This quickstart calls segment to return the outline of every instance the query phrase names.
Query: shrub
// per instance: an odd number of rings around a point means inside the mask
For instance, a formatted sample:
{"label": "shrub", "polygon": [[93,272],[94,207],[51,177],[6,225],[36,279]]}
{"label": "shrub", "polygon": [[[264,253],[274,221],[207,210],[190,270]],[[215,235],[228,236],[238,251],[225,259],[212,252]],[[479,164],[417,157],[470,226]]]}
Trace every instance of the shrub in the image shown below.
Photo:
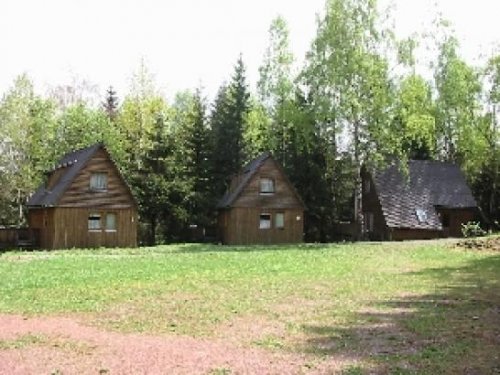
{"label": "shrub", "polygon": [[465,224],[462,224],[462,232],[463,236],[467,238],[472,237],[484,236],[487,232],[481,228],[479,222],[469,222]]}

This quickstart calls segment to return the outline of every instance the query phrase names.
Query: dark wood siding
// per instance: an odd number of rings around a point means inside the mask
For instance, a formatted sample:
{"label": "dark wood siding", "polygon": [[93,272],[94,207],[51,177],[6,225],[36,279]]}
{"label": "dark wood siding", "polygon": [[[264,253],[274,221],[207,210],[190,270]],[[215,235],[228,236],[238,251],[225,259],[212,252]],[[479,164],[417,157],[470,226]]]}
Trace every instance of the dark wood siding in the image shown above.
{"label": "dark wood siding", "polygon": [[[127,187],[124,183],[117,169],[104,150],[100,148],[72,183],[61,198],[58,206],[63,207],[103,207],[118,208],[131,207],[135,205],[134,201]],[[108,186],[106,191],[92,191],[90,188],[90,179],[92,174],[102,172],[107,173],[107,180]]]}
{"label": "dark wood siding", "polygon": [[443,224],[444,230],[444,236],[449,237],[462,237],[462,225],[470,221],[474,221],[476,218],[476,209],[452,209],[438,208],[437,210],[441,218],[441,221],[445,223],[447,220],[449,225],[446,228]]}
{"label": "dark wood siding", "polygon": [[31,208],[28,213],[28,223],[30,228],[37,229],[39,238],[38,240],[40,248],[53,248],[53,245],[55,233],[55,223],[54,216],[55,208]]}
{"label": "dark wood siding", "polygon": [[[219,230],[222,235],[223,243],[233,245],[295,243],[303,241],[303,209],[281,209],[262,207],[255,207],[243,208],[237,207],[228,210],[224,210],[219,213]],[[271,228],[267,229],[259,229],[260,217],[261,213],[271,214]],[[284,213],[284,227],[281,229],[275,226],[276,213]]]}
{"label": "dark wood siding", "polygon": [[[373,225],[373,231],[367,234],[371,240],[387,240],[389,236],[386,223],[378,196],[371,176],[367,173],[362,173],[362,207],[363,213],[372,213],[374,218]],[[367,184],[369,184],[370,188],[367,192]]]}
{"label": "dark wood siding", "polygon": [[[219,211],[218,226],[219,237],[223,243],[233,245],[293,243],[302,242],[303,238],[304,205],[287,178],[279,164],[270,156],[259,165],[257,170],[253,172],[253,176],[246,184],[240,194],[228,208]],[[274,192],[261,193],[260,188],[262,178],[273,180],[274,186]],[[260,228],[261,214],[270,214],[271,222],[270,228]],[[236,189],[238,185],[244,181],[243,175],[238,175],[233,178],[229,191]],[[278,228],[276,224],[277,214],[283,214],[283,228]]]}
{"label": "dark wood siding", "polygon": [[[55,235],[51,248],[70,248],[74,247],[79,248],[106,247],[135,247],[137,243],[137,216],[134,209],[111,209],[79,208],[55,208]],[[90,214],[101,214],[101,229],[97,230],[88,230],[88,218]],[[116,231],[106,231],[105,226],[105,215],[113,212],[116,216]]]}
{"label": "dark wood siding", "polygon": [[[116,247],[135,247],[137,243],[137,210],[135,202],[127,186],[105,150],[100,147],[71,183],[60,199],[56,207],[44,208],[30,208],[28,215],[29,224],[30,228],[39,229],[40,243],[41,248],[55,249],[59,248]],[[90,190],[90,181],[92,173],[107,173],[107,189],[103,191]],[[88,230],[88,216],[93,213],[101,215],[102,230]],[[108,213],[116,214],[116,230],[105,230],[105,218]],[[63,172],[67,171],[64,167],[55,172],[49,177],[48,185],[53,186],[59,178],[64,178]]]}
{"label": "dark wood siding", "polygon": [[[255,175],[248,184],[237,200],[234,202],[233,207],[245,207],[250,208],[255,207],[278,208],[282,209],[287,208],[298,208],[303,209],[303,205],[297,196],[281,169],[273,159],[269,157],[263,164]],[[275,193],[266,195],[260,194],[260,178],[270,178],[274,180],[275,188]]]}

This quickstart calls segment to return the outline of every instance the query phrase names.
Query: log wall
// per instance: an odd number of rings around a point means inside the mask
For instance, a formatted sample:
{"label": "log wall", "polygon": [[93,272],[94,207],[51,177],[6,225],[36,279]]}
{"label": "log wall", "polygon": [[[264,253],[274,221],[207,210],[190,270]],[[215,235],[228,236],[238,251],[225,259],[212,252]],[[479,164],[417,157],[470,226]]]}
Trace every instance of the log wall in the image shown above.
{"label": "log wall", "polygon": [[[303,209],[277,209],[261,207],[259,208],[234,208],[219,212],[219,228],[222,238],[223,243],[231,245],[266,244],[274,244],[295,243],[302,242],[303,238]],[[267,229],[259,229],[260,217],[261,213],[271,214],[271,228]],[[284,228],[275,228],[275,217],[276,213],[284,213]]]}
{"label": "log wall", "polygon": [[[245,189],[232,205],[234,207],[243,207],[250,208],[255,207],[278,208],[276,209],[292,208],[303,209],[303,205],[293,189],[292,186],[277,163],[272,158],[268,158],[263,164],[258,171],[249,182]],[[275,193],[271,194],[260,194],[260,178],[270,178],[274,180]]]}
{"label": "log wall", "polygon": [[[117,169],[104,150],[100,148],[74,180],[61,198],[58,207],[98,207],[121,208],[135,206],[135,202],[128,188],[122,179]],[[108,186],[105,191],[96,191],[90,189],[90,181],[92,173],[106,173]]]}

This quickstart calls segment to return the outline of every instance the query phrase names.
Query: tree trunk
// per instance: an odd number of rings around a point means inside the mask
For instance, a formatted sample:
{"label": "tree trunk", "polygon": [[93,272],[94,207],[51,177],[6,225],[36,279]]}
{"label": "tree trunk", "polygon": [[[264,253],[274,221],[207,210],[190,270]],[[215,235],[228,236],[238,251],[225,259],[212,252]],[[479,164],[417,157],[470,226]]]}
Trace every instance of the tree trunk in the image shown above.
{"label": "tree trunk", "polygon": [[357,119],[354,123],[354,155],[356,168],[354,202],[354,208],[355,222],[358,228],[359,238],[357,239],[363,239],[365,234],[364,231],[364,221],[362,203],[362,191],[361,168],[360,146],[359,131],[359,122]]}

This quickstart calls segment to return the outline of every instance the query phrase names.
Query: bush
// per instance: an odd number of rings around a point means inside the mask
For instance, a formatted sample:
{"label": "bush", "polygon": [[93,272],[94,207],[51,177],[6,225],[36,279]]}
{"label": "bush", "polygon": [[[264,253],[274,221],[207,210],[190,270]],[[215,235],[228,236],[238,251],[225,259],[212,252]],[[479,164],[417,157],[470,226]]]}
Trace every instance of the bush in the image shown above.
{"label": "bush", "polygon": [[479,222],[469,222],[465,224],[462,224],[462,232],[463,236],[467,238],[472,237],[484,236],[487,232],[481,228]]}

